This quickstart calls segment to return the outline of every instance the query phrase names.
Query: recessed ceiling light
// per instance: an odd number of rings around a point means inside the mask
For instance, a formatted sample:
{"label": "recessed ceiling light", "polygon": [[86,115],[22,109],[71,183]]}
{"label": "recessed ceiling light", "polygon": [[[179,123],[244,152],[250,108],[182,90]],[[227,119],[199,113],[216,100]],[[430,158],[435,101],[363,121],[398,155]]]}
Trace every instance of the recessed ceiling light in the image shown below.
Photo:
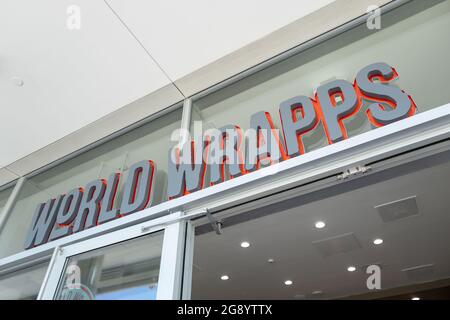
{"label": "recessed ceiling light", "polygon": [[227,275],[222,275],[221,278],[221,280],[225,280],[223,281],[229,280],[229,276]]}
{"label": "recessed ceiling light", "polygon": [[374,240],[373,239],[373,243],[376,245],[381,245],[383,243],[383,239],[379,238],[378,238]]}
{"label": "recessed ceiling light", "polygon": [[12,77],[11,79],[14,85],[19,86],[17,87],[22,87],[24,85],[24,81],[21,78],[17,77]]}
{"label": "recessed ceiling light", "polygon": [[248,248],[250,245],[250,243],[246,241],[243,242],[239,245],[243,248]]}
{"label": "recessed ceiling light", "polygon": [[347,269],[347,271],[352,272],[356,271],[356,267],[353,266],[349,266]]}
{"label": "recessed ceiling light", "polygon": [[270,258],[266,261],[269,263],[273,263],[276,261],[274,259]]}
{"label": "recessed ceiling light", "polygon": [[420,300],[420,297],[414,297],[412,298],[410,299],[412,300]]}
{"label": "recessed ceiling light", "polygon": [[321,221],[317,221],[315,224],[315,226],[317,229],[321,229],[325,227],[326,226],[325,222]]}
{"label": "recessed ceiling light", "polygon": [[287,286],[289,286],[293,284],[293,281],[289,280],[287,280],[283,283]]}

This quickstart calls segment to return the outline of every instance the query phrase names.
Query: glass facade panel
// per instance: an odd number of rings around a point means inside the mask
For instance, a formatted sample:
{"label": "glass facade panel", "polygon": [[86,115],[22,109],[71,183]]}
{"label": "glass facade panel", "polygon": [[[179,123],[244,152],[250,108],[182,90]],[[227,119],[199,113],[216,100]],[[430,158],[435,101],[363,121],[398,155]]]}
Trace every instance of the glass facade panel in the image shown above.
{"label": "glass facade panel", "polygon": [[116,195],[115,207],[120,208],[122,192],[130,166],[137,162],[144,160],[153,160],[156,170],[154,185],[154,192],[151,205],[155,205],[167,200],[167,173],[169,148],[177,143],[171,140],[172,133],[180,128],[182,109],[177,109],[151,122],[82,154],[32,178],[27,180],[21,191],[18,199],[0,236],[0,258],[19,252],[23,250],[26,237],[31,225],[34,212],[38,205],[67,192],[75,188],[83,187],[94,179],[106,179],[115,172],[121,173]]}
{"label": "glass facade panel", "polygon": [[78,255],[69,258],[65,272],[56,294],[56,299],[68,300],[77,299],[108,300],[156,300],[163,236],[164,232],[158,232],[153,234],[91,251]]}
{"label": "glass facade panel", "polygon": [[48,267],[48,262],[47,262],[10,274],[0,276],[0,300],[35,300],[37,297]]}
{"label": "glass facade panel", "polygon": [[[282,126],[279,114],[279,104],[301,94],[314,99],[317,87],[337,79],[343,79],[353,84],[358,71],[366,66],[379,62],[384,62],[393,67],[398,73],[398,77],[390,83],[405,91],[417,104],[417,113],[423,112],[450,102],[450,90],[448,90],[448,75],[450,71],[450,65],[447,60],[450,55],[450,38],[447,33],[450,28],[450,2],[446,1],[433,6],[438,1],[414,1],[381,16],[381,30],[370,30],[363,24],[240,81],[194,102],[192,121],[202,121],[203,131],[228,125],[237,125],[244,130],[249,129],[251,116],[260,111],[270,112],[275,127],[281,130]],[[375,101],[365,100],[357,113],[342,120],[349,137],[368,131],[375,128],[368,118],[367,107]],[[306,152],[329,145],[321,119],[316,128],[302,135],[302,141]],[[192,122],[191,133],[195,133],[195,126]],[[390,108],[387,104],[383,102],[383,107]]]}
{"label": "glass facade panel", "polygon": [[1,218],[3,214],[3,210],[9,197],[10,196],[13,189],[13,187],[0,191],[0,220],[3,218]]}

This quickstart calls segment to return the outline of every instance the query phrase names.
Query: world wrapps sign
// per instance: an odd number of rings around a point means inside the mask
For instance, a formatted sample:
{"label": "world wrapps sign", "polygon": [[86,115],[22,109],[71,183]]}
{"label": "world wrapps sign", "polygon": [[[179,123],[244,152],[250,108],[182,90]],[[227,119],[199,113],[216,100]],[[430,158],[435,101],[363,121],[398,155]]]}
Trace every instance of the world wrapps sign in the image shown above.
{"label": "world wrapps sign", "polygon": [[[282,125],[281,130],[276,129],[269,112],[260,111],[250,117],[250,129],[244,133],[237,125],[230,125],[207,132],[193,140],[189,139],[181,148],[175,147],[169,152],[168,181],[167,199],[173,199],[203,189],[208,181],[212,185],[258,170],[264,162],[271,164],[301,155],[305,153],[302,136],[313,130],[321,123],[329,144],[345,140],[348,136],[343,120],[352,116],[359,111],[364,102],[368,102],[367,113],[368,119],[374,127],[386,125],[413,115],[417,109],[412,97],[391,83],[398,75],[395,69],[385,63],[380,62],[367,66],[359,71],[353,83],[343,80],[335,80],[318,87],[314,98],[299,95],[279,104],[279,114]],[[144,160],[131,165],[121,191],[122,199],[120,206],[116,204],[121,175],[115,172],[107,179],[99,179],[92,181],[82,188],[77,188],[48,201],[37,205],[25,244],[26,249],[85,230],[144,209],[152,205],[156,168],[156,164],[150,160]]]}

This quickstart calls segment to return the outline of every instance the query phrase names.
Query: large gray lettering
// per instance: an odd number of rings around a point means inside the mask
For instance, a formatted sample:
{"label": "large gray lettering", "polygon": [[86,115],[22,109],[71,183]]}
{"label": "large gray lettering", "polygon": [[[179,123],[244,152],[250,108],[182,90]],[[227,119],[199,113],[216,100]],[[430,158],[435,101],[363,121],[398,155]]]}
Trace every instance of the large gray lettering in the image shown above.
{"label": "large gray lettering", "polygon": [[231,177],[236,177],[245,173],[243,155],[240,149],[242,144],[243,136],[240,127],[231,125],[229,125],[213,131],[215,132],[209,137],[211,138],[210,143],[208,161],[208,167],[210,171],[210,184],[213,185],[225,181],[225,168],[226,166]]}
{"label": "large gray lettering", "polygon": [[[367,111],[370,119],[377,125],[384,125],[409,117],[415,110],[415,106],[406,93],[405,93],[400,89],[387,83],[386,82],[394,77],[394,69],[386,63],[380,62],[368,66],[359,71],[356,77],[356,82],[361,91],[366,97],[378,99],[393,103],[395,108],[386,108],[378,103],[374,103],[369,106]],[[381,77],[382,82],[378,83],[371,81],[375,77]]]}
{"label": "large gray lettering", "polygon": [[297,96],[281,103],[279,108],[283,131],[286,144],[287,154],[290,156],[297,156],[306,152],[301,139],[301,135],[314,128],[318,120],[314,106],[310,98],[305,96]]}
{"label": "large gray lettering", "polygon": [[101,208],[99,215],[98,222],[100,224],[113,220],[120,216],[119,209],[115,208],[114,204],[116,197],[117,190],[120,177],[120,173],[114,173],[110,175],[107,183],[107,187],[102,201]]}
{"label": "large gray lettering", "polygon": [[188,192],[193,192],[203,188],[205,171],[206,166],[203,157],[203,151],[207,152],[206,147],[209,143],[206,139],[200,138],[197,140],[204,141],[198,143],[190,142],[184,144],[181,151],[176,147],[169,151],[168,172],[168,195],[169,199],[181,196]]}
{"label": "large gray lettering", "polygon": [[47,242],[51,232],[55,223],[57,213],[63,197],[65,197],[62,194],[55,199],[51,199],[45,203],[40,203],[36,208],[30,230],[26,239],[25,244],[25,250],[41,244]]}
{"label": "large gray lettering", "polygon": [[[260,161],[265,158],[270,158],[271,163],[283,161],[286,157],[284,146],[274,125],[270,115],[268,112],[262,111],[252,115],[250,122],[250,126],[251,130],[247,132],[246,155],[246,162],[245,169],[249,171],[254,171],[258,169],[260,165]],[[261,140],[265,140],[263,144]]]}
{"label": "large gray lettering", "polygon": [[148,160],[144,160],[134,164],[130,167],[128,176],[124,188],[124,192],[120,210],[120,215],[126,215],[145,209],[151,201],[151,195],[153,179],[155,168],[154,163]]}
{"label": "large gray lettering", "polygon": [[98,215],[100,210],[100,204],[104,194],[106,187],[106,182],[102,179],[97,179],[87,184],[80,204],[79,211],[73,226],[73,232],[75,233],[94,226],[97,224]]}
{"label": "large gray lettering", "polygon": [[65,195],[57,214],[56,220],[56,224],[53,229],[50,236],[50,241],[66,236],[72,233],[72,224],[76,217],[77,216],[83,192],[81,188],[75,188]]}
{"label": "large gray lettering", "polygon": [[[329,142],[334,143],[347,138],[347,134],[345,128],[341,122],[342,118],[348,116],[357,110],[358,104],[358,99],[355,91],[352,85],[348,81],[342,80],[335,80],[321,86],[317,89],[317,94],[320,104],[325,128]],[[340,95],[343,100],[341,104],[336,104],[333,98],[336,94]]]}

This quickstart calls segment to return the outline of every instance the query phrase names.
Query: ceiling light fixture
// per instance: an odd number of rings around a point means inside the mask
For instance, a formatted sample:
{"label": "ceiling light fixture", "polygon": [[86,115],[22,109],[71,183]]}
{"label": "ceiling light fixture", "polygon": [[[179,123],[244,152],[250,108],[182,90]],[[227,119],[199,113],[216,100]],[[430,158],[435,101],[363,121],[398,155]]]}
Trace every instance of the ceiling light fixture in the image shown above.
{"label": "ceiling light fixture", "polygon": [[325,227],[326,226],[325,222],[321,221],[319,221],[315,223],[315,227],[318,229],[321,229]]}
{"label": "ceiling light fixture", "polygon": [[243,242],[239,245],[243,248],[248,248],[250,245],[250,243],[246,241]]}
{"label": "ceiling light fixture", "polygon": [[227,275],[222,275],[220,279],[224,281],[229,280],[229,276]]}
{"label": "ceiling light fixture", "polygon": [[289,280],[287,280],[283,283],[287,286],[289,286],[293,284],[293,281]]}
{"label": "ceiling light fixture", "polygon": [[21,78],[17,77],[12,77],[11,79],[14,85],[19,86],[17,87],[22,87],[24,85],[24,81]]}
{"label": "ceiling light fixture", "polygon": [[347,269],[347,271],[352,272],[356,271],[356,267],[353,266],[349,266]]}
{"label": "ceiling light fixture", "polygon": [[383,239],[379,238],[378,238],[374,240],[373,239],[373,244],[378,245],[380,245],[384,242]]}
{"label": "ceiling light fixture", "polygon": [[414,297],[412,298],[410,299],[412,300],[420,300],[420,297]]}

